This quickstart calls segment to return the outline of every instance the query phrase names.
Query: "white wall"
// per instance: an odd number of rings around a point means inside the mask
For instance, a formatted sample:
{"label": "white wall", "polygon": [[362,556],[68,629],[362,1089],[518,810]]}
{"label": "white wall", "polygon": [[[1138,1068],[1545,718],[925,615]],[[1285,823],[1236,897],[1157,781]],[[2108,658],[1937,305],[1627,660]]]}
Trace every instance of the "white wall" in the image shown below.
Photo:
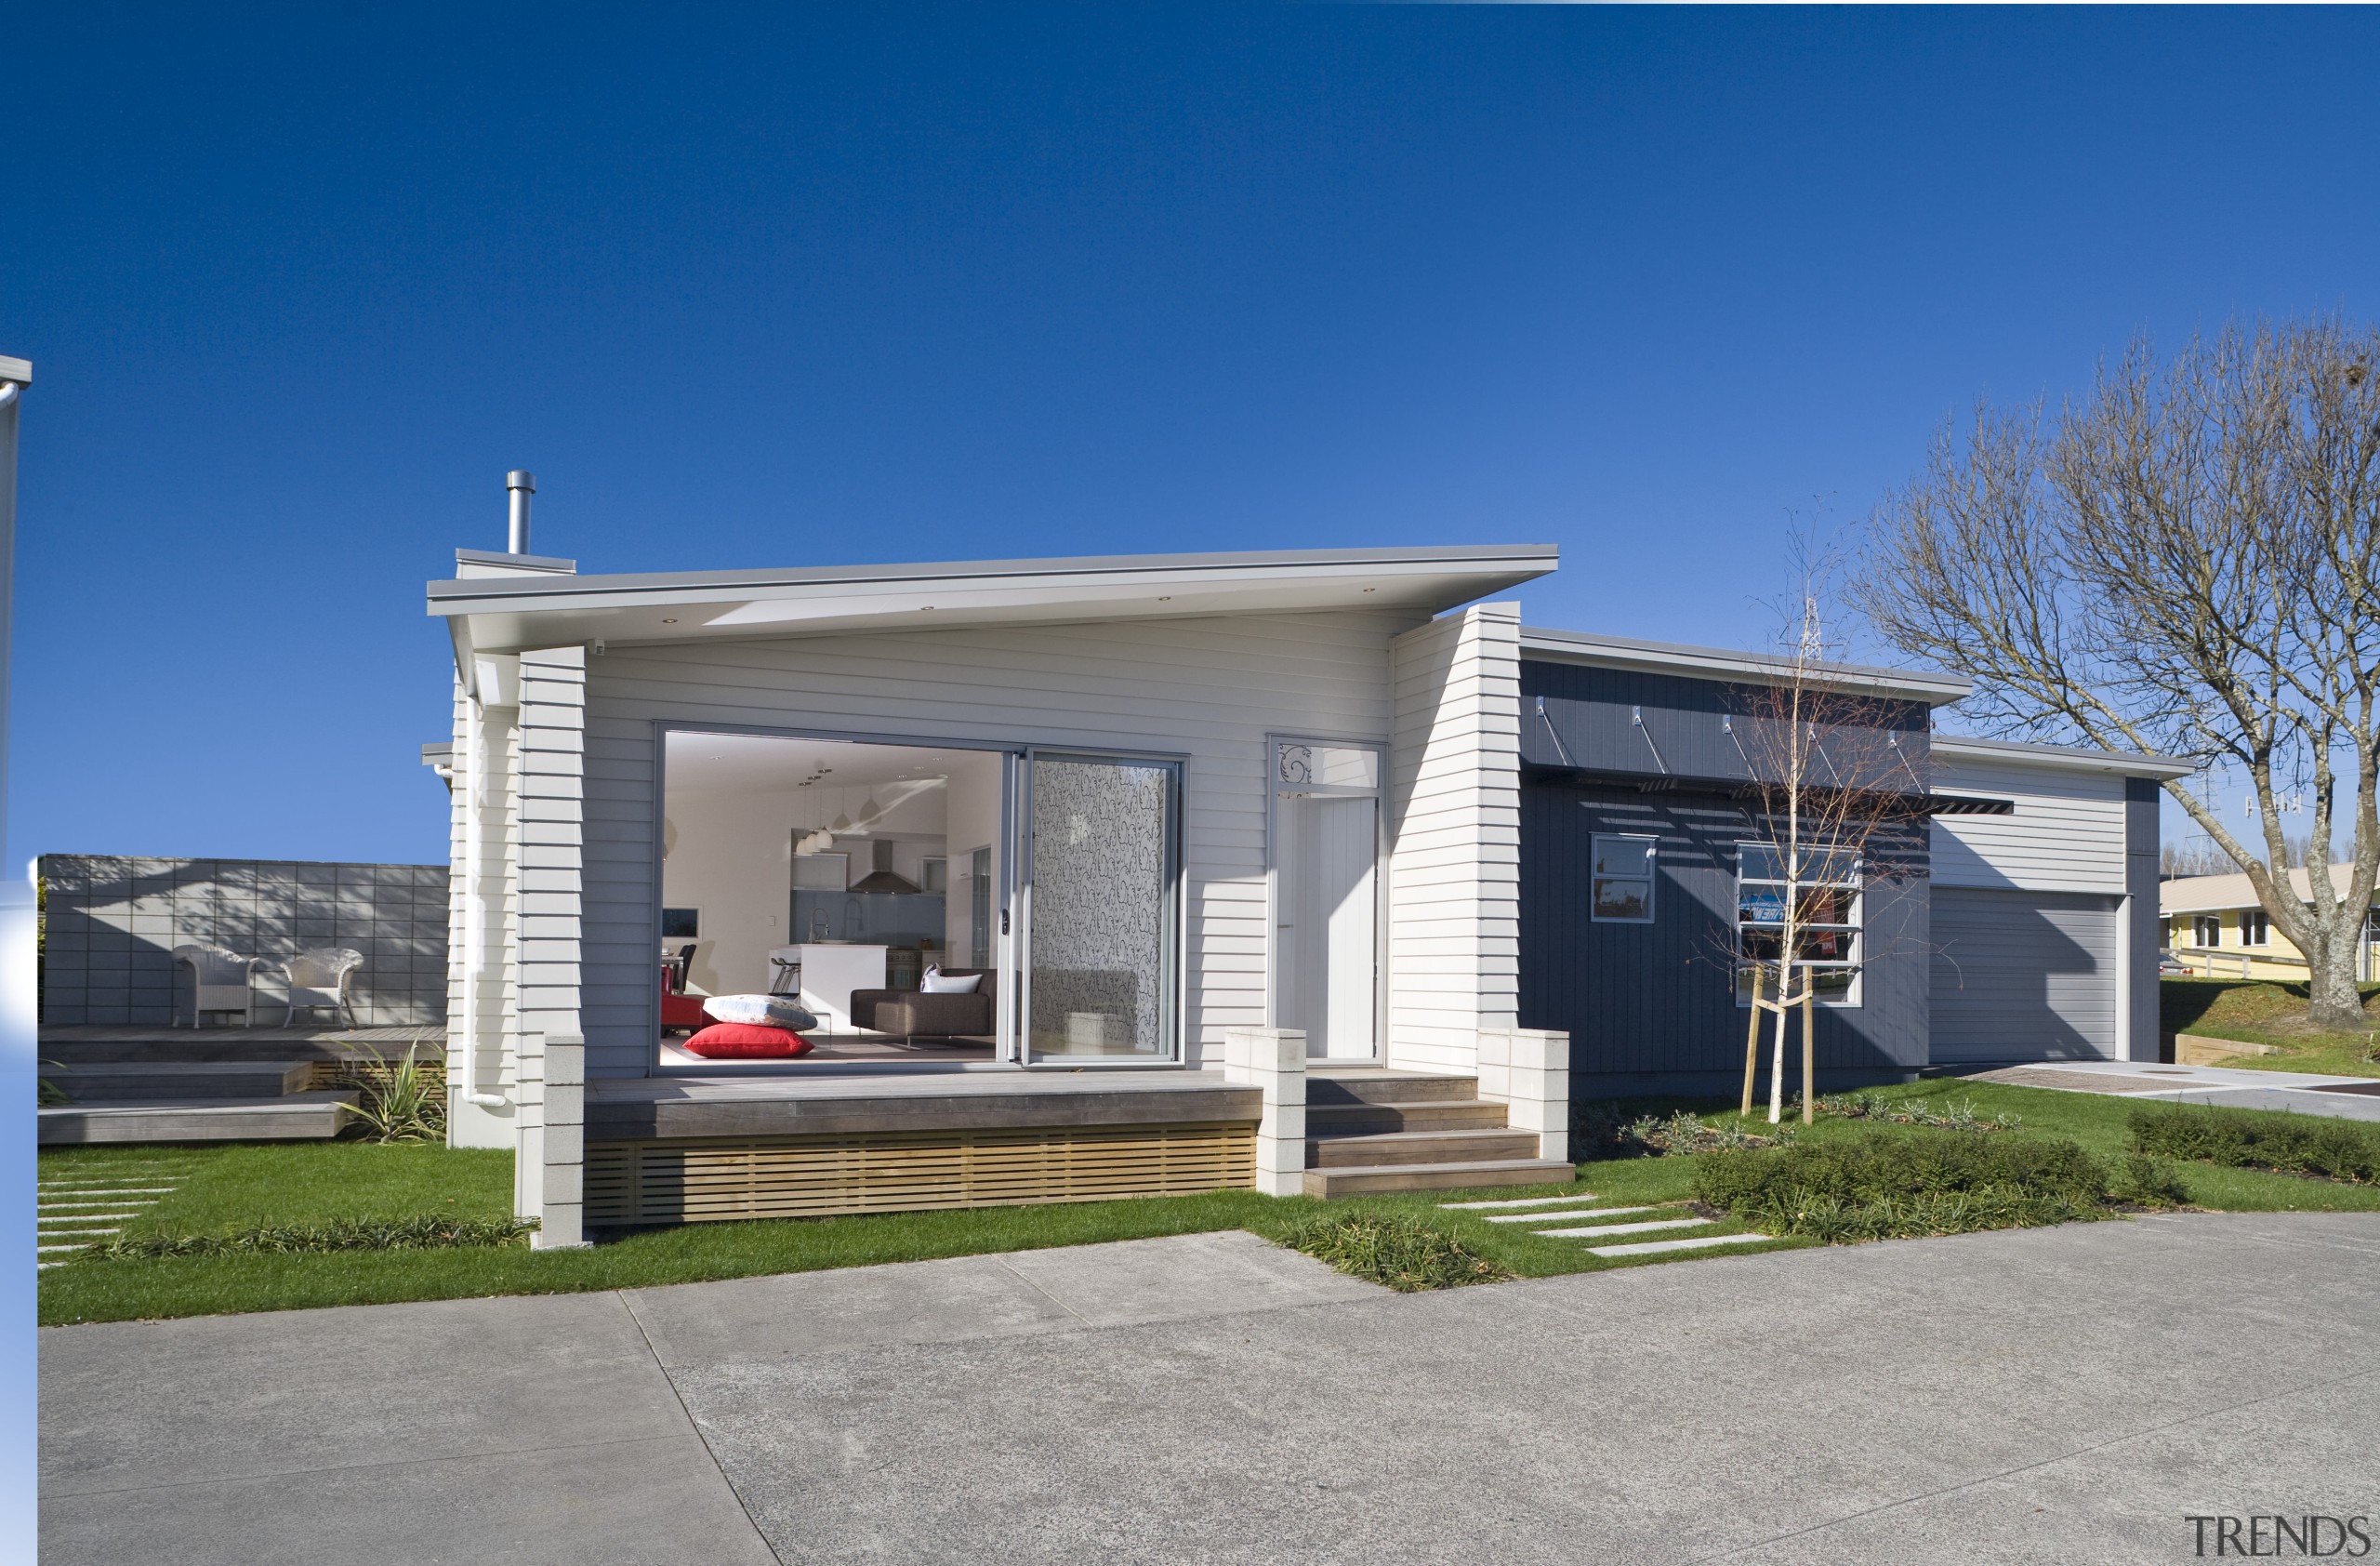
{"label": "white wall", "polygon": [[1932,783],[1937,791],[2013,800],[2016,808],[2010,816],[1937,816],[1932,822],[1932,879],[1935,884],[2067,892],[2100,892],[2122,896],[2126,892],[2124,779],[2119,776],[2003,761],[1958,758],[1935,753]]}
{"label": "white wall", "polygon": [[1411,613],[1354,609],[1303,614],[832,635],[621,648],[589,660],[587,794],[585,1029],[590,1076],[641,1075],[650,1058],[657,932],[652,924],[655,723],[697,721],[896,738],[1090,746],[1186,755],[1184,841],[1188,885],[1185,1016],[1192,1061],[1210,1044],[1219,1058],[1223,1029],[1264,1024],[1269,940],[1265,867],[1265,735],[1276,731],[1387,740],[1391,723],[1388,641],[1418,622]]}
{"label": "white wall", "polygon": [[968,878],[973,849],[991,847],[992,922],[987,949],[998,962],[999,887],[1006,845],[1002,836],[1002,759],[994,751],[954,766],[948,787],[946,829],[949,888],[945,909],[946,950],[944,960],[946,966],[969,966],[972,949],[972,885]]}
{"label": "white wall", "polygon": [[[700,923],[690,980],[707,994],[765,992],[770,979],[769,949],[790,943],[786,927],[789,906],[792,829],[797,805],[792,788],[775,790],[670,797],[668,819],[669,849],[664,867],[662,904],[697,909]],[[655,951],[685,944],[673,939],[656,942]]]}
{"label": "white wall", "polygon": [[1395,733],[1389,759],[1390,829],[1388,1064],[1417,1069],[1473,1070],[1480,1029],[1516,1027],[1519,808],[1519,620],[1517,604],[1482,604],[1412,630],[1395,644]]}

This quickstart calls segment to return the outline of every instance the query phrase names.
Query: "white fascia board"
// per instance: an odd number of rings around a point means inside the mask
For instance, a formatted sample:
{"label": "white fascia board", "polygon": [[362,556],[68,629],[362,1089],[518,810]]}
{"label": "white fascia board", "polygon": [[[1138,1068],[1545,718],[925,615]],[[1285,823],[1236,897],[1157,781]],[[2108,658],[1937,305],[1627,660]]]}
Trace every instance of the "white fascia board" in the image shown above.
{"label": "white fascia board", "polygon": [[1936,734],[1931,742],[1932,754],[1942,758],[2092,772],[2167,780],[2190,775],[2200,769],[2195,763],[2177,757]]}
{"label": "white fascia board", "polygon": [[1542,576],[1559,564],[1553,545],[1150,556],[837,567],[782,571],[603,576],[490,577],[430,583],[428,613],[471,625],[470,639],[482,651],[588,643],[684,642],[722,635],[794,635],[813,632],[1383,607],[1436,613]]}
{"label": "white fascia board", "polygon": [[[1792,660],[1777,656],[1537,628],[1521,629],[1521,654],[1526,658],[1774,685],[1789,682],[1795,674]],[[1937,707],[1960,701],[1972,694],[1972,683],[1959,677],[1924,671],[1834,663],[1818,663],[1807,666],[1810,682],[1831,689],[1920,701]]]}
{"label": "white fascia board", "polygon": [[30,361],[11,356],[0,355],[0,381],[13,382],[29,386],[33,381],[33,368]]}

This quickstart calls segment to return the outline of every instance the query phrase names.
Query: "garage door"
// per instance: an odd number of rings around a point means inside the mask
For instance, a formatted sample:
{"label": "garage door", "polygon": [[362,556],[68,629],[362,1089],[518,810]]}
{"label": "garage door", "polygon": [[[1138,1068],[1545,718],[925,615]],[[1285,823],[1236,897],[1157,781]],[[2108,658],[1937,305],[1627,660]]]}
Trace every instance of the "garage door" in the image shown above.
{"label": "garage door", "polygon": [[1937,886],[1932,893],[1931,1058],[1935,1063],[2117,1057],[2117,1054],[2118,902],[2115,898]]}

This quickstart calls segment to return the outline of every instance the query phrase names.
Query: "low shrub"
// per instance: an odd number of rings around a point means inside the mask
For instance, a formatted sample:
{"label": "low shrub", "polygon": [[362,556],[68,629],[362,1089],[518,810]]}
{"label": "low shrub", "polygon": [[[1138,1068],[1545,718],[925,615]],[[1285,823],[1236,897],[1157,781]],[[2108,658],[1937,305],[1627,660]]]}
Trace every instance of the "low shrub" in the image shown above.
{"label": "low shrub", "polygon": [[1284,1234],[1282,1242],[1351,1275],[1402,1292],[1415,1292],[1506,1281],[1514,1275],[1469,1250],[1457,1236],[1409,1218],[1367,1214],[1333,1214],[1310,1220]]}
{"label": "low shrub", "polygon": [[2131,1148],[2136,1153],[2369,1184],[2380,1182],[2380,1123],[2280,1112],[2171,1106],[2137,1106],[2130,1116]]}
{"label": "low shrub", "polygon": [[2139,1169],[2111,1170],[2075,1143],[2065,1139],[1871,1134],[1858,1140],[1799,1144],[1773,1149],[1714,1152],[1696,1170],[1695,1197],[1775,1235],[1804,1235],[1833,1242],[2050,1224],[2105,1215],[2118,1203],[2163,1206],[2178,1200],[2178,1186],[2144,1159]]}
{"label": "low shrub", "polygon": [[1972,1097],[1946,1102],[1937,1110],[1924,1103],[1888,1099],[1871,1093],[1858,1092],[1847,1095],[1820,1095],[1814,1107],[1817,1115],[1927,1126],[1938,1129],[1983,1132],[2020,1128],[2021,1117],[2012,1113],[1994,1115],[1977,1112]]}
{"label": "low shrub", "polygon": [[362,1125],[364,1140],[390,1143],[443,1140],[446,1134],[443,1063],[424,1064],[412,1047],[394,1062],[365,1046],[364,1058],[353,1062],[340,1074],[344,1084],[359,1090],[358,1101],[351,1113]]}
{"label": "low shrub", "polygon": [[496,1247],[519,1243],[537,1226],[516,1219],[470,1220],[424,1215],[396,1220],[339,1220],[317,1226],[255,1226],[223,1234],[155,1234],[121,1236],[84,1251],[80,1260],[99,1261],[271,1254],[285,1254]]}
{"label": "low shrub", "polygon": [[1601,1105],[1586,1103],[1575,1106],[1571,1119],[1574,1156],[1583,1160],[1648,1157],[1778,1146],[1792,1139],[1801,1127],[1792,1121],[1754,1132],[1730,1114],[1713,1124],[1685,1109],[1666,1115],[1649,1114],[1624,1121]]}

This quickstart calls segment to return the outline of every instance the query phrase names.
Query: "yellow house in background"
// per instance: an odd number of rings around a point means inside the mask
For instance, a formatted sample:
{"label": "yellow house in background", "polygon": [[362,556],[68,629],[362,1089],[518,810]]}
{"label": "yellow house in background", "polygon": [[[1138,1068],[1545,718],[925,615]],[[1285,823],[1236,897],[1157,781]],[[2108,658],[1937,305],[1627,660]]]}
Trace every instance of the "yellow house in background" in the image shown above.
{"label": "yellow house in background", "polygon": [[[2160,884],[2160,904],[2166,949],[2198,975],[2225,977],[2304,979],[2308,964],[2288,937],[2269,922],[2245,873],[2175,878]],[[2374,942],[2380,940],[2380,901],[2367,919],[2365,942],[2358,956],[2358,979],[2370,980],[2375,972]],[[2308,871],[2300,868],[2288,873],[2299,896],[2311,897]],[[2347,881],[2351,866],[2334,867],[2334,884]]]}

